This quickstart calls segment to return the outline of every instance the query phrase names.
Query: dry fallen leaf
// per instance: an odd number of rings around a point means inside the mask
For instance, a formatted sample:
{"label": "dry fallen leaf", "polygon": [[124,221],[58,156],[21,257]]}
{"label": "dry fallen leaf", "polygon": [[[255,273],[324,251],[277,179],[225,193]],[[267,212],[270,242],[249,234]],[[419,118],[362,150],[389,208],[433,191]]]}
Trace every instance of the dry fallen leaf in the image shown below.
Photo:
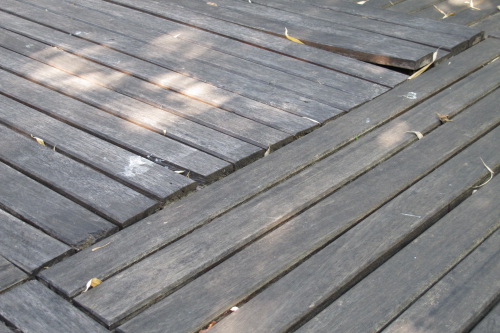
{"label": "dry fallen leaf", "polygon": [[442,20],[443,19],[444,19],[451,16],[455,15],[455,13],[446,13],[435,5],[433,6],[442,14],[443,14]]}
{"label": "dry fallen leaf", "polygon": [[207,2],[208,5],[214,6],[218,6],[216,3],[212,2]]}
{"label": "dry fallen leaf", "polygon": [[483,164],[490,173],[490,175],[489,179],[482,184],[475,187],[473,188],[478,188],[482,187],[488,183],[490,182],[494,175],[494,173],[492,169],[486,165],[486,164],[482,158],[480,158]]}
{"label": "dry fallen leaf", "polygon": [[438,113],[436,113],[439,119],[442,123],[450,122],[454,120],[449,119],[449,115],[442,115]]}
{"label": "dry fallen leaf", "polygon": [[36,137],[32,135],[30,136],[35,139],[39,144],[45,146],[44,140],[40,138]]}
{"label": "dry fallen leaf", "polygon": [[240,309],[236,306],[235,306],[231,308],[230,311],[235,312],[239,310]]}
{"label": "dry fallen leaf", "polygon": [[292,37],[288,35],[288,31],[286,27],[285,28],[285,34],[286,38],[292,41],[300,44],[304,44],[303,42],[296,38]]}
{"label": "dry fallen leaf", "polygon": [[264,157],[269,155],[271,152],[271,147],[269,146],[264,155]]}
{"label": "dry fallen leaf", "polygon": [[109,245],[111,242],[109,242],[101,246],[96,247],[91,250],[93,252],[103,248]]}
{"label": "dry fallen leaf", "polygon": [[416,135],[418,139],[419,140],[423,138],[424,137],[422,133],[418,131],[408,131],[405,133],[412,133]]}
{"label": "dry fallen leaf", "polygon": [[419,70],[410,76],[408,79],[409,80],[413,79],[417,77],[427,70],[435,61],[437,57],[438,50],[437,50],[433,53],[433,57],[431,62],[427,65],[423,67]]}
{"label": "dry fallen leaf", "polygon": [[93,288],[97,286],[103,282],[100,279],[96,278],[92,278],[92,279],[88,281],[86,285],[86,289],[82,292],[86,292],[91,288]]}
{"label": "dry fallen leaf", "polygon": [[212,321],[207,327],[206,329],[203,329],[198,332],[200,333],[205,333],[209,331],[216,323],[215,321]]}

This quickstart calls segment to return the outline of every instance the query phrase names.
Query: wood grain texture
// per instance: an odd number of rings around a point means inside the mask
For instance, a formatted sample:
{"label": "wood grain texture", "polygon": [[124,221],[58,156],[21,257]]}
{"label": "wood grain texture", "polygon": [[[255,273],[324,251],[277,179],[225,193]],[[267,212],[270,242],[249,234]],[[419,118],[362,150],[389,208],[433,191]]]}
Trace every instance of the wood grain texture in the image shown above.
{"label": "wood grain texture", "polygon": [[500,13],[497,13],[481,21],[474,24],[473,27],[477,29],[483,30],[485,31],[485,35],[489,37],[500,38]]}
{"label": "wood grain texture", "polygon": [[[156,214],[110,238],[114,242],[96,253],[85,250],[44,272],[41,277],[67,295],[75,296],[86,281],[83,277],[88,274],[105,278],[129,266],[134,262],[158,250],[181,236],[206,223],[244,202],[337,150],[392,118],[401,114],[475,70],[496,56],[498,52],[498,45],[494,41],[488,40],[454,58],[452,71],[448,65],[443,64],[427,72],[422,76],[390,91],[381,98],[373,101],[327,125],[300,140],[289,145],[244,169],[244,172],[237,172],[211,185],[209,191],[200,191],[178,203],[173,204]],[[417,99],[406,98],[408,92],[417,92]],[[238,194],[234,193],[234,188],[239,188]],[[297,149],[303,153],[297,154]]]}
{"label": "wood grain texture", "polygon": [[[482,317],[500,297],[500,282],[498,278],[500,274],[499,248],[500,240],[500,232],[496,231],[430,289],[413,304],[383,331],[384,333],[397,332],[411,329],[416,332],[455,332],[468,331],[478,319]],[[475,220],[477,216],[469,214],[469,220]]]}
{"label": "wood grain texture", "polygon": [[3,138],[4,148],[0,154],[0,159],[5,163],[19,170],[54,190],[70,198],[79,204],[121,226],[127,225],[134,222],[147,215],[157,208],[159,203],[137,192],[93,169],[61,154],[5,127],[1,125],[0,130]]}
{"label": "wood grain texture", "polygon": [[0,322],[0,333],[13,333],[13,331],[8,328],[3,322]]}
{"label": "wood grain texture", "polygon": [[46,332],[63,333],[72,332],[76,333],[103,332],[108,332],[104,328],[88,317],[68,302],[50,290],[41,283],[37,281],[29,281],[22,285],[0,295],[0,315],[18,328],[24,332]]}
{"label": "wood grain texture", "polygon": [[[267,283],[355,224],[417,180],[436,167],[440,161],[453,151],[458,151],[471,140],[463,135],[465,129],[460,130],[462,138],[454,137],[451,141],[459,146],[451,149],[442,145],[443,138],[448,137],[454,128],[443,129],[441,134],[436,133],[428,134],[428,143],[419,142],[393,157],[347,185],[335,193],[255,243],[250,245],[234,256],[193,282],[187,285],[120,328],[125,332],[132,332],[139,327],[147,327],[153,332],[161,332],[166,318],[170,318],[167,325],[179,331],[195,331],[253,293]],[[427,202],[428,211],[437,212],[447,207],[451,201],[463,192],[458,191],[446,198],[441,190],[439,195],[443,196],[439,201],[434,197]],[[444,171],[432,177],[433,182],[440,178],[440,186],[447,187],[450,179],[444,176],[448,171]],[[273,312],[289,305],[282,305],[278,302],[269,304],[267,311]],[[392,205],[400,210],[410,200],[405,196]],[[209,251],[220,244],[219,233],[210,238],[211,243],[217,243],[204,251]],[[364,230],[369,234],[373,231],[373,225],[369,224]],[[279,313],[267,323],[279,320]],[[191,296],[200,295],[195,303]],[[345,205],[345,202],[356,202],[356,205]],[[270,326],[261,331],[274,331]],[[416,168],[414,160],[422,161]],[[252,213],[250,220],[257,219],[256,215]],[[469,117],[474,117],[476,113],[471,111]],[[430,209],[431,205],[439,205],[434,209]],[[184,246],[184,251],[189,251],[188,246]],[[427,181],[421,188],[428,187]],[[264,212],[269,208],[261,206]],[[343,160],[346,156],[337,156]],[[410,191],[410,197],[416,191]],[[276,305],[274,311],[269,309]],[[455,165],[452,161],[448,165]],[[424,197],[430,196],[426,192]],[[190,313],[189,317],[183,314]]]}
{"label": "wood grain texture", "polygon": [[[11,288],[27,279],[28,279],[28,275],[8,261],[4,257],[0,255],[0,293]],[[2,332],[2,324],[0,321],[0,332]]]}
{"label": "wood grain texture", "polygon": [[[473,186],[479,183],[487,172],[479,163],[472,165],[471,160],[478,160],[482,154],[493,154],[492,140],[500,134],[499,130],[480,140],[485,145],[474,151],[473,145],[468,157],[467,150],[421,181],[401,195],[407,200],[390,202],[384,207],[394,209],[389,215],[384,208],[374,213],[366,220],[350,230],[245,304],[236,312],[220,322],[213,328],[214,332],[229,332],[250,327],[255,332],[283,332],[311,317],[331,301],[336,301],[308,324],[304,325],[299,332],[330,332],[333,324],[336,331],[370,331],[382,328],[385,320],[390,320],[437,280],[500,226],[497,209],[490,196],[497,190],[496,186],[476,203],[475,215],[478,219],[473,228],[470,228],[470,218],[460,219],[463,214],[451,215],[445,223],[439,223],[420,236],[415,242],[398,252],[405,244],[423,231],[439,217],[448,211],[449,198],[436,205],[442,191],[453,193],[452,197],[459,198],[465,194],[470,195]],[[452,178],[460,174],[460,181],[444,182],[434,189],[432,184],[437,184],[443,175],[439,170],[449,167],[454,171],[448,177]],[[356,283],[396,252],[395,256],[360,282]],[[483,209],[484,198],[490,199],[491,209]],[[498,166],[500,156],[496,155],[494,164]],[[429,211],[435,217],[426,221]]]}
{"label": "wood grain texture", "polygon": [[0,226],[1,231],[0,236],[1,240],[0,245],[0,255],[25,271],[29,273],[35,272],[45,266],[66,256],[73,252],[70,247],[50,237],[39,230],[18,219],[2,210],[0,210],[0,218],[2,222]]}
{"label": "wood grain texture", "polygon": [[500,331],[500,303],[498,303],[485,317],[481,319],[481,320],[471,331],[471,333],[488,333]]}
{"label": "wood grain texture", "polygon": [[0,177],[2,184],[0,191],[0,206],[9,213],[32,224],[52,237],[77,249],[82,249],[117,231],[118,227],[56,192],[21,173],[1,163],[0,167],[2,171]]}

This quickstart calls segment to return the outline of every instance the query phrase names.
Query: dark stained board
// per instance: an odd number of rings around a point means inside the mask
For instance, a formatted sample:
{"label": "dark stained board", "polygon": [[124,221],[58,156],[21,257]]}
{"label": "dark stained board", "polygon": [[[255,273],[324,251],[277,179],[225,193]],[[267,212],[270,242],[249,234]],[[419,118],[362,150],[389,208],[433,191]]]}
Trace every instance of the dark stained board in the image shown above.
{"label": "dark stained board", "polygon": [[[387,333],[401,332],[412,327],[425,332],[453,332],[468,331],[478,319],[482,317],[500,297],[500,247],[500,233],[498,230],[487,239],[414,303],[382,332]],[[470,220],[475,221],[477,216],[469,215]],[[499,186],[496,193],[500,190]]]}
{"label": "dark stained board", "polygon": [[[490,156],[490,163],[496,167],[500,166],[500,157],[495,151],[493,140],[498,140],[500,131],[496,130],[462,153],[363,221],[256,296],[214,327],[213,332],[229,332],[235,329],[251,328],[255,332],[283,332],[309,319],[331,302],[336,300],[310,322],[302,327],[298,332],[331,332],[333,326],[336,332],[364,332],[377,331],[419,296],[496,229],[500,226],[498,219],[499,210],[492,196],[498,191],[499,181],[489,188],[485,187],[483,196],[477,193],[470,198],[473,205],[465,205],[456,214],[452,212],[409,245],[398,252],[406,243],[417,236],[451,208],[447,205],[465,195],[471,195],[474,185],[478,184],[488,172],[480,161],[479,156]],[[395,256],[362,280],[360,280],[396,252]],[[440,200],[442,192],[450,193],[452,197]],[[471,217],[475,219],[474,228],[470,227]],[[448,178],[448,182],[439,182],[444,177]],[[484,209],[485,200],[489,205]]]}
{"label": "dark stained board", "polygon": [[[0,96],[1,111],[2,123],[26,132],[24,134],[37,136],[46,141],[61,152],[90,165],[104,172],[109,176],[120,181],[149,196],[162,200],[174,198],[185,191],[191,189],[196,185],[193,181],[170,170],[103,140],[44,115],[35,113],[45,123],[33,123],[23,128],[23,123],[15,120],[23,117],[23,112],[29,113],[29,107],[13,101],[4,96]],[[42,131],[52,125],[64,131]],[[113,159],[108,158],[113,155]]]}
{"label": "dark stained board", "polygon": [[[112,326],[127,316],[165,294],[222,259],[239,248],[280,224],[330,193],[368,169],[376,165],[407,145],[415,138],[405,134],[407,126],[426,133],[437,125],[438,120],[434,116],[434,109],[424,108],[385,126],[361,139],[351,147],[329,157],[255,198],[245,203],[185,237],[106,281],[96,289],[75,298],[76,302],[88,309],[104,321],[106,325]],[[387,163],[400,172],[412,168],[414,151],[427,151],[422,157],[414,157],[419,161],[424,158],[434,161],[441,161],[470,143],[471,139],[479,137],[498,124],[500,117],[489,111],[498,95],[493,95],[458,116],[452,125],[444,126],[431,135],[426,143],[422,141],[415,150],[408,148],[401,160],[395,156]],[[158,273],[166,276],[161,280],[154,278]],[[118,303],[114,296],[120,291],[121,298]],[[403,160],[410,164],[403,168]],[[462,135],[467,131],[471,137]],[[431,159],[429,151],[433,152]],[[443,140],[449,141],[446,145]]]}
{"label": "dark stained board", "polygon": [[[203,190],[167,207],[160,212],[110,238],[113,242],[95,254],[85,250],[78,254],[44,272],[42,277],[65,294],[73,296],[80,290],[85,282],[85,274],[105,278],[127,267],[132,263],[152,253],[193,229],[205,224],[218,216],[275,185],[281,181],[339,149],[396,116],[403,113],[474,71],[498,55],[498,42],[488,40],[452,59],[453,66],[444,64],[433,69],[376,99],[358,109],[319,129],[298,141],[287,146],[246,168],[245,172],[233,174],[211,185],[209,192]],[[415,99],[407,97],[409,92],[415,92]],[[296,154],[297,149],[302,154]],[[238,192],[233,191],[238,187]]]}
{"label": "dark stained board", "polygon": [[[5,290],[9,289],[27,279],[28,279],[28,275],[8,261],[4,257],[0,255],[0,293],[4,292]],[[0,332],[2,332],[2,324],[0,321]]]}
{"label": "dark stained board", "polygon": [[0,315],[17,328],[24,332],[81,333],[91,333],[108,332],[108,331],[84,314],[70,303],[49,289],[41,283],[37,281],[29,281],[7,292],[0,295]]}
{"label": "dark stained board", "polygon": [[39,230],[18,219],[2,210],[0,210],[0,241],[0,255],[20,268],[29,273],[35,272],[41,269],[44,265],[48,265],[72,253],[72,249],[68,246],[50,237]]}
{"label": "dark stained board", "polygon": [[498,303],[485,317],[481,319],[481,321],[469,332],[474,333],[483,333],[500,332],[500,303]]}
{"label": "dark stained board", "polygon": [[95,170],[70,158],[55,151],[1,125],[0,130],[4,147],[0,153],[0,160],[5,163],[17,169],[63,195],[68,197],[88,209],[120,226],[126,226],[148,215],[158,207],[158,202],[147,197]]}
{"label": "dark stained board", "polygon": [[[20,77],[5,71],[1,71],[0,84],[0,90],[8,96],[40,110],[44,113],[65,122],[148,159],[169,167],[173,170],[186,170],[191,173],[191,178],[203,181],[210,181],[219,177],[233,168],[229,163],[178,142],[158,133],[149,130],[91,106]],[[57,124],[59,123],[37,111],[13,100],[2,98],[1,102],[6,109],[3,113],[5,121],[11,124],[17,123],[19,127],[27,130],[36,126],[38,122]],[[61,137],[59,132],[49,130],[50,126],[46,125],[39,135],[52,140],[56,146],[61,147]],[[17,108],[23,109],[23,113],[8,112]],[[14,118],[14,114],[18,114],[18,118]]]}
{"label": "dark stained board", "polygon": [[497,13],[473,25],[473,27],[477,29],[483,30],[485,31],[485,35],[489,37],[500,38],[500,13]]}
{"label": "dark stained board", "polygon": [[[442,133],[431,133],[427,143],[419,142],[381,164],[313,207],[244,249],[236,255],[173,294],[121,327],[124,332],[133,332],[139,327],[147,327],[154,331],[160,330],[163,323],[177,331],[193,331],[205,325],[253,293],[261,287],[281,274],[358,222],[420,178],[424,176],[446,158],[445,151],[449,154],[460,149],[469,142],[470,138],[450,139],[459,146],[452,149],[441,145],[443,139],[457,129],[451,128],[435,130]],[[444,176],[455,163],[467,164],[467,156],[458,161],[454,160],[447,163],[447,169],[432,177],[431,184],[436,183],[452,192],[439,191],[439,200],[425,192],[424,198],[429,198],[421,212],[428,212],[430,220],[436,216],[467,189],[449,187],[450,178]],[[392,216],[399,216],[403,213],[411,214],[411,207],[405,207],[417,190],[408,193],[390,208],[397,208],[397,213],[383,212]],[[218,246],[227,238],[228,231],[220,238],[222,231],[210,235],[202,232],[204,236],[199,238],[214,244],[210,248],[202,250],[204,255]],[[184,268],[178,264],[170,272],[179,271],[179,275],[184,274],[198,261],[201,254],[197,254],[195,259],[189,260],[189,267]],[[160,256],[160,252],[127,270],[146,269],[146,262],[151,263]],[[477,181],[484,173],[480,166],[474,166],[476,172],[470,182]],[[378,219],[361,228],[369,235],[373,233],[373,223],[380,223]],[[184,244],[182,251],[194,251],[189,245],[197,243],[193,236],[188,236],[191,240],[191,244]],[[483,139],[483,145],[489,146],[488,151],[493,150],[494,143]],[[246,223],[260,218],[256,214],[252,214]],[[278,303],[268,307],[276,306],[271,313],[285,306]],[[170,254],[175,257],[175,248],[180,247],[173,243]],[[413,216],[401,216],[410,222],[415,221]],[[414,165],[414,159],[422,161],[416,168]],[[426,181],[420,188],[424,189],[430,185]],[[468,174],[471,170],[462,170],[460,174]],[[355,202],[355,205],[345,205],[345,202]],[[105,283],[100,295],[107,290]],[[281,320],[275,316],[270,322]],[[126,270],[121,276],[129,277]],[[262,331],[275,331],[268,327]],[[75,298],[88,299],[87,295]],[[475,112],[469,112],[469,117],[473,117]],[[271,210],[261,205],[263,211]],[[215,220],[207,227],[219,222]],[[169,253],[167,247],[162,253]],[[192,295],[200,295],[193,299]],[[201,245],[193,245],[197,248]]]}
{"label": "dark stained board", "polygon": [[52,237],[77,249],[82,249],[104,238],[117,231],[118,227],[63,196],[23,174],[0,162],[0,177],[2,185],[0,189],[0,206],[5,210],[15,216],[26,221],[40,229]]}

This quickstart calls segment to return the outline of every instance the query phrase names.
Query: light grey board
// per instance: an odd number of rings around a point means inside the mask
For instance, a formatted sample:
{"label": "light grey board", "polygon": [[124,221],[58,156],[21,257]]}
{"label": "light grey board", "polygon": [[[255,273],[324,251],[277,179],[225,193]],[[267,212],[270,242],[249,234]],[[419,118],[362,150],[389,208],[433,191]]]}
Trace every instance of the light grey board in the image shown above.
{"label": "light grey board", "polygon": [[472,329],[470,333],[485,333],[500,332],[500,303],[499,303],[483,318],[482,318],[480,322]]}
{"label": "light grey board", "polygon": [[13,331],[8,328],[4,323],[0,321],[0,333],[13,333]]}
{"label": "light grey board", "polygon": [[26,174],[54,190],[70,198],[86,208],[100,215],[121,226],[126,226],[148,215],[158,207],[158,202],[143,195],[91,168],[55,151],[5,127],[0,125],[0,132],[2,136],[4,147],[0,153],[0,160]]}
{"label": "light grey board", "polygon": [[[142,193],[160,200],[170,199],[180,195],[184,192],[194,188],[195,182],[170,170],[117,146],[68,125],[64,125],[67,133],[59,143],[63,142],[59,148],[60,150],[76,159],[89,164],[117,180],[124,183]],[[2,110],[4,117],[3,122],[9,123],[8,115],[10,113],[14,114],[27,107],[20,104],[19,108],[8,107],[6,103]],[[0,102],[7,99],[6,97],[2,96]],[[28,131],[27,134],[37,135],[31,131]],[[63,135],[64,133],[52,133]],[[46,141],[51,141],[48,137]],[[108,157],[113,156],[112,160]]]}
{"label": "light grey board", "polygon": [[[429,134],[428,143],[419,142],[400,153],[348,184],[332,195],[255,243],[251,244],[233,257],[202,277],[198,281],[187,285],[138,317],[125,324],[123,330],[131,333],[138,327],[147,327],[153,331],[160,330],[165,320],[160,318],[170,318],[167,325],[179,331],[194,331],[253,293],[260,287],[281,274],[295,264],[362,219],[441,163],[445,154],[451,154],[450,148],[442,145],[443,138],[449,137],[449,132],[459,132],[454,128],[449,128]],[[207,242],[216,244],[203,251],[203,256],[227,239],[227,232],[221,232],[202,237]],[[429,212],[438,211],[449,206],[449,201],[433,200],[427,201],[430,219],[434,216]],[[462,128],[461,140],[454,136],[453,142],[458,145],[452,150],[457,151],[472,140],[462,134],[467,131]],[[449,179],[443,176],[448,170],[432,178],[440,180],[440,185],[446,188],[449,184]],[[178,270],[183,275],[188,268],[177,265],[170,274]],[[409,198],[405,197],[397,201],[399,210]],[[189,261],[190,268],[199,260],[200,254]],[[449,196],[454,199],[464,191],[460,189]],[[251,214],[251,221],[262,218],[257,214]],[[184,245],[185,252],[196,243]],[[418,166],[414,165],[413,158],[421,160]],[[261,212],[268,212],[268,208],[261,205]],[[433,211],[430,207],[439,203],[440,206]],[[373,230],[371,224],[366,229],[369,233]],[[346,205],[345,202],[355,202],[355,205]],[[459,174],[467,174],[471,170],[465,170]],[[475,112],[469,112],[469,117],[475,116]],[[145,264],[137,264],[145,269]],[[204,295],[199,298],[191,295]],[[183,314],[189,312],[189,318]],[[452,166],[457,162],[447,163]],[[410,191],[410,196],[417,191]],[[446,196],[441,190],[441,197]],[[423,187],[429,187],[426,182]],[[242,231],[238,229],[243,237]]]}
{"label": "light grey board", "polygon": [[30,333],[46,332],[57,333],[92,333],[109,332],[84,314],[70,303],[37,281],[30,281],[3,294],[0,294],[0,315],[23,332]]}
{"label": "light grey board", "polygon": [[[283,332],[311,317],[333,300],[336,300],[308,324],[304,325],[298,332],[330,332],[333,326],[336,332],[373,332],[383,328],[382,318],[390,320],[419,296],[474,248],[500,226],[498,218],[498,206],[491,201],[488,209],[483,209],[483,198],[491,199],[491,195],[498,190],[499,183],[492,187],[479,200],[472,197],[477,217],[474,228],[470,228],[470,218],[460,219],[465,214],[452,211],[450,216],[430,229],[363,280],[360,280],[429,226],[419,225],[419,216],[424,217],[428,212],[426,208],[419,209],[418,203],[428,200],[429,192],[425,191],[437,181],[432,176],[421,181],[427,184],[421,188],[421,194],[408,190],[405,202],[388,203],[394,210],[394,214],[387,215],[384,210],[377,211],[367,220],[372,223],[358,225],[308,259],[295,269],[267,288],[213,328],[214,333],[229,332],[237,327],[241,330],[251,327],[253,332]],[[482,147],[472,153],[471,157],[451,166],[454,174],[461,175],[460,181],[455,180],[451,185],[444,183],[433,193],[438,199],[440,189],[455,188],[458,198],[466,191],[468,195],[487,173],[479,158],[484,153],[488,153],[495,168],[500,167],[500,155],[494,153],[491,140],[497,138],[499,133],[498,129],[493,136],[483,140],[489,148]],[[444,210],[433,212],[441,215],[449,209],[445,206]],[[412,216],[402,215],[410,207]],[[471,206],[465,205],[465,211],[471,210]],[[469,162],[477,159],[475,165]],[[418,201],[411,202],[412,197]],[[414,223],[415,228],[409,227]]]}
{"label": "light grey board", "polygon": [[23,174],[0,162],[0,177],[2,185],[0,189],[0,207],[15,216],[30,223],[51,236],[77,249],[82,249],[117,231],[118,227],[63,196]]}
{"label": "light grey board", "polygon": [[[10,124],[14,124],[25,131],[35,128],[37,123],[46,123],[39,135],[52,140],[57,147],[64,146],[64,140],[60,140],[60,133],[66,133],[50,129],[47,123],[57,124],[56,127],[64,126],[57,121],[51,120],[44,113],[68,123],[76,127],[148,159],[167,166],[173,170],[191,170],[194,179],[198,180],[195,174],[204,181],[210,181],[232,170],[232,166],[227,162],[180,143],[158,133],[154,132],[66,96],[5,71],[1,71],[0,84],[0,90],[8,96],[40,110],[39,112],[8,98],[0,98],[0,102],[4,109],[2,113],[4,121]],[[12,109],[23,109],[22,113],[13,112]],[[18,118],[13,117],[16,113]]]}
{"label": "light grey board", "polygon": [[[175,36],[180,39],[203,45],[212,49],[239,57],[291,74],[346,92],[353,95],[371,98],[378,96],[389,88],[378,84],[313,64],[244,43],[236,40],[178,23],[140,12],[135,11],[125,7],[109,3],[104,3],[90,0],[77,4],[115,16],[123,20],[126,19],[163,33]],[[172,30],[178,33],[172,34]]]}
{"label": "light grey board", "polygon": [[[149,42],[145,42],[140,39],[133,39],[121,33],[117,33],[100,27],[49,12],[46,12],[43,8],[35,7],[9,0],[4,0],[4,8],[9,5],[8,9],[28,18],[35,16],[40,23],[50,25],[69,34],[83,33],[86,39],[90,40],[138,57],[196,79],[242,95],[295,114],[308,117],[321,122],[336,116],[343,111],[335,107],[318,102],[313,99],[301,100],[305,98],[291,91],[240,75],[213,66],[200,60],[188,60],[181,54],[174,55],[170,50],[157,46],[151,46]],[[14,4],[14,8],[9,7]]]}
{"label": "light grey board", "polygon": [[[414,303],[383,331],[384,333],[401,332],[412,327],[424,332],[461,332],[468,331],[474,323],[486,313],[494,302],[500,299],[500,250],[500,232],[497,231],[487,239],[429,290]],[[475,216],[469,214],[470,220],[476,220]]]}
{"label": "light grey board", "polygon": [[[393,89],[381,97],[321,128],[307,136],[252,164],[241,172],[237,172],[184,199],[165,208],[160,212],[110,238],[116,241],[95,253],[85,250],[43,273],[42,277],[66,295],[74,296],[85,282],[82,276],[88,274],[105,278],[167,245],[176,239],[265,191],[310,165],[340,149],[389,120],[407,111],[426,100],[432,105],[432,100],[428,98],[474,71],[497,55],[499,45],[497,41],[489,40],[453,58],[453,71],[450,64],[443,64],[428,71],[419,77]],[[415,92],[415,99],[407,98],[409,92]],[[137,237],[139,233],[149,234],[148,238]],[[449,98],[445,98],[446,104],[449,104]],[[112,261],[108,260],[109,256],[113,257]],[[238,193],[233,191],[238,187]]]}
{"label": "light grey board", "polygon": [[[0,255],[0,294],[6,290],[11,288],[27,279],[28,279],[28,275],[8,261],[4,257]],[[0,332],[2,332],[2,324],[0,321]]]}
{"label": "light grey board", "polygon": [[[3,26],[32,38],[51,45],[55,45],[59,48],[103,64],[112,68],[129,73],[137,77],[155,84],[181,93],[209,104],[238,114],[291,134],[298,134],[315,126],[315,123],[298,116],[272,107],[231,92],[191,78],[151,63],[114,50],[106,47],[99,47],[92,43],[83,39],[72,36],[36,23],[4,13],[0,15]],[[341,80],[335,78],[334,72],[315,65],[316,69],[310,69],[312,75],[318,74],[318,68],[331,74],[326,77],[318,77],[324,85],[330,81],[337,82]],[[363,91],[375,85],[359,79],[344,75],[348,79],[354,81]],[[381,87],[370,90],[370,98],[380,94],[388,88],[377,86]],[[300,67],[307,67],[307,63],[299,62]],[[227,39],[241,46],[246,44]],[[123,8],[118,5],[113,8]],[[251,46],[251,50],[258,49]],[[149,17],[148,22],[153,18]],[[291,58],[281,56],[286,59]],[[303,73],[307,69],[302,69]],[[217,36],[212,34],[208,36]],[[270,54],[275,54],[265,51]]]}
{"label": "light grey board", "polygon": [[0,210],[0,230],[0,255],[16,265],[28,273],[32,273],[37,271],[45,265],[48,265],[72,253],[72,249],[68,246],[50,237],[39,230],[18,219],[2,210]]}

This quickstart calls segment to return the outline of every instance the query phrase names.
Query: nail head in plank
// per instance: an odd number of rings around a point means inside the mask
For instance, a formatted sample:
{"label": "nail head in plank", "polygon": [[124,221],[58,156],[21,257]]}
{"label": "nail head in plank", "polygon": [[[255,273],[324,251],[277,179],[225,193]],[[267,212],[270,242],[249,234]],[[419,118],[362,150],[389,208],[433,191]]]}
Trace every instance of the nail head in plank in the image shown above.
{"label": "nail head in plank", "polygon": [[24,332],[83,333],[93,332],[98,333],[108,331],[84,314],[70,303],[59,296],[37,281],[30,281],[7,292],[0,295],[0,315],[18,328]]}
{"label": "nail head in plank", "polygon": [[[15,266],[10,262],[0,255],[0,293],[1,293],[24,281],[28,279],[28,275],[21,270]],[[0,321],[0,332],[2,332],[2,324]]]}

